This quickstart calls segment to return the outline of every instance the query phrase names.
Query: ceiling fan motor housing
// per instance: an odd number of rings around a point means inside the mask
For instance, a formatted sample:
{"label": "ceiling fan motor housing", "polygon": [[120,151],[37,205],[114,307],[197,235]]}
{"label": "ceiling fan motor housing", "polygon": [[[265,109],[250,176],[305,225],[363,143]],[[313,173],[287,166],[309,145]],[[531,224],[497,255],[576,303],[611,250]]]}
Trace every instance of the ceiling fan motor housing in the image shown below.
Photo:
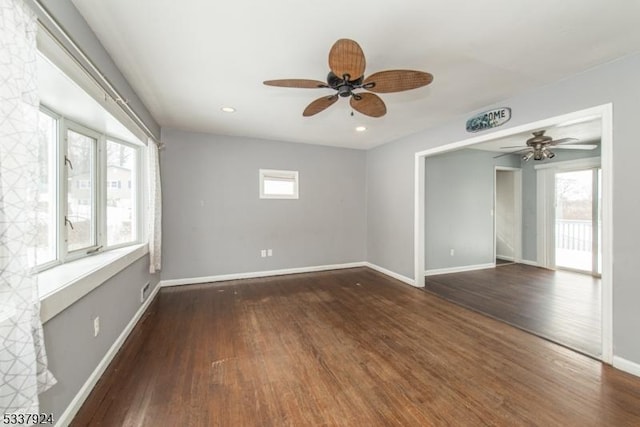
{"label": "ceiling fan motor housing", "polygon": [[332,88],[338,91],[338,95],[342,97],[347,97],[351,96],[353,90],[362,87],[363,76],[355,80],[346,80],[339,77],[332,72],[329,72],[327,76],[327,84]]}

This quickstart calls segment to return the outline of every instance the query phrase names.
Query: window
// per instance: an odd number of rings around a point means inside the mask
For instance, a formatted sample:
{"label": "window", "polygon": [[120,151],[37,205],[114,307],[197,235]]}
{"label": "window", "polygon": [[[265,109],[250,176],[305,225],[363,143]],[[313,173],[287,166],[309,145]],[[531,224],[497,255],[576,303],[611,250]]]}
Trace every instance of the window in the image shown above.
{"label": "window", "polygon": [[113,138],[77,124],[44,108],[40,112],[39,120],[38,185],[37,206],[34,212],[37,228],[37,234],[29,254],[29,263],[40,271],[55,265],[107,249],[138,243],[140,239],[139,213],[140,209],[139,191],[141,168],[140,146]]}
{"label": "window", "polygon": [[56,173],[58,120],[54,116],[41,111],[39,115],[38,131],[39,145],[37,164],[37,175],[38,185],[37,204],[34,212],[36,227],[36,237],[33,245],[28,252],[28,259],[29,265],[44,265],[54,262],[57,258],[57,188]]}
{"label": "window", "polygon": [[[96,197],[96,163],[98,136],[90,132],[70,128],[66,128],[67,151],[64,159],[67,173],[67,203],[65,219],[68,252],[80,250],[86,250],[97,246],[96,208],[94,208]],[[81,182],[81,185],[74,185],[75,182]]]}
{"label": "window", "polygon": [[260,194],[260,198],[267,199],[299,199],[298,188],[298,171],[274,170],[260,169],[259,172]]}
{"label": "window", "polygon": [[135,203],[137,199],[135,185],[122,189],[121,181],[135,182],[137,171],[137,150],[131,146],[108,139],[106,145],[107,192],[106,196],[107,200],[107,245],[111,246],[118,245],[136,240],[136,215]]}

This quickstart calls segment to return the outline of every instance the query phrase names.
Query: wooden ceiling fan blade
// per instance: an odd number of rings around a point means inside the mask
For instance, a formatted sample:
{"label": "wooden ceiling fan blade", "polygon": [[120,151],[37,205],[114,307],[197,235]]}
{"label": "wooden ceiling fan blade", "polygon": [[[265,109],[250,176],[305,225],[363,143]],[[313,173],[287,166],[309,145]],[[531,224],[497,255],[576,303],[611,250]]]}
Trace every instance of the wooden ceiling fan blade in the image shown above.
{"label": "wooden ceiling fan blade", "polygon": [[283,87],[298,88],[326,88],[328,87],[326,83],[321,81],[316,80],[302,79],[280,79],[278,80],[268,80],[263,82],[263,84],[271,86]]}
{"label": "wooden ceiling fan blade", "polygon": [[329,53],[329,67],[334,74],[340,78],[348,74],[348,80],[353,81],[358,79],[364,75],[366,63],[363,51],[357,42],[349,39],[339,39],[332,47]]}
{"label": "wooden ceiling fan blade", "polygon": [[366,90],[377,93],[387,93],[404,91],[418,88],[430,84],[433,80],[433,76],[429,73],[420,71],[408,70],[389,70],[374,73],[366,78],[363,83]]}
{"label": "wooden ceiling fan blade", "polygon": [[311,102],[305,109],[302,115],[306,117],[312,116],[324,110],[333,104],[338,100],[338,95],[334,95],[332,96],[327,96],[319,98]]}
{"label": "wooden ceiling fan blade", "polygon": [[564,145],[554,146],[553,149],[561,149],[580,150],[592,150],[597,148],[597,145],[591,144],[582,144],[578,145]]}
{"label": "wooden ceiling fan blade", "polygon": [[372,93],[358,93],[351,96],[350,105],[357,111],[368,116],[377,118],[386,114],[386,106],[380,97]]}

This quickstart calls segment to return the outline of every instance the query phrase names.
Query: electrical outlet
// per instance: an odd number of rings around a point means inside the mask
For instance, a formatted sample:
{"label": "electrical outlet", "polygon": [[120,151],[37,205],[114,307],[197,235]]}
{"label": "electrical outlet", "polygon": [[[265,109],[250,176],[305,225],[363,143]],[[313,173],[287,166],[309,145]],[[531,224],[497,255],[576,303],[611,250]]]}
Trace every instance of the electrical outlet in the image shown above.
{"label": "electrical outlet", "polygon": [[450,249],[450,256],[454,256],[455,255],[455,251],[454,249]]}
{"label": "electrical outlet", "polygon": [[263,257],[263,258],[267,256],[267,252],[266,249],[262,249],[261,252],[261,257]]}
{"label": "electrical outlet", "polygon": [[145,299],[147,292],[148,291],[150,286],[150,282],[148,282],[141,288],[140,301],[142,303],[143,303]]}
{"label": "electrical outlet", "polygon": [[96,337],[99,335],[100,329],[100,320],[99,316],[96,316],[93,321],[94,331],[94,337]]}
{"label": "electrical outlet", "polygon": [[273,249],[268,249],[267,252],[267,256],[270,257],[271,257],[273,253],[272,250]]}

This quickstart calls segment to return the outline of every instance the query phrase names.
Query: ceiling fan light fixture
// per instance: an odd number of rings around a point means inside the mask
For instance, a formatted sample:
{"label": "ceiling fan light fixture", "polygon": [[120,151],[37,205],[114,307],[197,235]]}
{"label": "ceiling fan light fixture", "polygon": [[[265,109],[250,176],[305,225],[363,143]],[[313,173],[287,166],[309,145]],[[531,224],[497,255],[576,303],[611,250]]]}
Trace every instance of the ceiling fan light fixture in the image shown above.
{"label": "ceiling fan light fixture", "polygon": [[368,129],[364,126],[357,126],[355,129],[356,132],[363,132],[367,130]]}
{"label": "ceiling fan light fixture", "polygon": [[534,156],[534,152],[532,151],[530,151],[522,156],[522,160],[526,162],[527,161],[528,161]]}

